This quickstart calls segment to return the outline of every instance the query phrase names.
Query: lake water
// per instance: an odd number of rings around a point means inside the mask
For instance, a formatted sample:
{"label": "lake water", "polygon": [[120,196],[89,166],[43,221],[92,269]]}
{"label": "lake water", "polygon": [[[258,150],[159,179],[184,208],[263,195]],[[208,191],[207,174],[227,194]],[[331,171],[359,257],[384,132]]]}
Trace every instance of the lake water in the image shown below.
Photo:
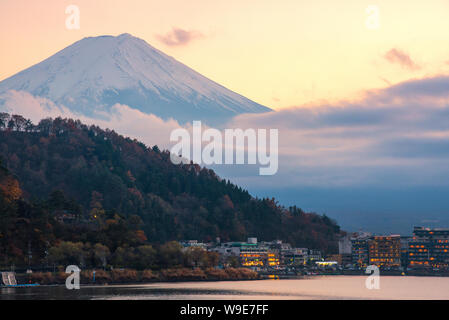
{"label": "lake water", "polygon": [[374,289],[370,290],[365,287],[366,276],[316,276],[308,279],[212,282],[161,283],[141,285],[82,286],[80,290],[69,291],[64,287],[58,286],[26,288],[0,288],[0,299],[93,299],[124,300],[154,300],[161,299],[168,300],[172,299],[181,300],[185,299],[194,300],[214,300],[218,299],[235,300],[245,299],[249,300],[258,299],[268,300],[275,299],[294,299],[298,300],[317,299],[449,299],[449,278],[437,277],[406,277],[380,276],[380,290]]}

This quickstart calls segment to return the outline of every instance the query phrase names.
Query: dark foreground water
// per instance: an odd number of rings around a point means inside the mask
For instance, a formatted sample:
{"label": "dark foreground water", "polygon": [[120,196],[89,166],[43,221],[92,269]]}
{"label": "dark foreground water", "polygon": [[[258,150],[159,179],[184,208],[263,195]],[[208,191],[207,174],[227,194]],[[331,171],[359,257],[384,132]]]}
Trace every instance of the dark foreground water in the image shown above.
{"label": "dark foreground water", "polygon": [[295,299],[299,300],[312,299],[443,299],[449,299],[449,278],[435,277],[396,277],[390,276],[380,277],[380,289],[367,289],[365,285],[366,276],[324,276],[307,279],[288,280],[233,281],[225,282],[198,282],[176,283],[162,283],[142,285],[98,286],[89,286],[83,287],[79,290],[68,290],[64,287],[58,286],[26,288],[0,288],[0,299],[63,299],[67,300],[90,299],[125,300],[168,300],[172,299],[179,300],[187,299],[192,300],[199,300],[206,299],[210,300],[223,299],[229,300],[250,299]]}

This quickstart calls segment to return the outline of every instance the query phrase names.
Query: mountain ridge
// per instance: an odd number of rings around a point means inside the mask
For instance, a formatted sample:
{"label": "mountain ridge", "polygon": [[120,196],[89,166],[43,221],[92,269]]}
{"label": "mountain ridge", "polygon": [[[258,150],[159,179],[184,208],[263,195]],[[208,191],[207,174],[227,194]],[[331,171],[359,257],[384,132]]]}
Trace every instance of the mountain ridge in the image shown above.
{"label": "mountain ridge", "polygon": [[143,221],[142,229],[150,242],[162,242],[174,240],[193,239],[209,241],[219,237],[224,241],[244,240],[251,235],[267,241],[278,239],[288,242],[295,246],[320,249],[324,252],[335,252],[340,228],[336,223],[327,217],[312,213],[306,213],[297,207],[286,208],[278,205],[274,199],[260,199],[252,197],[249,192],[217,176],[213,171],[194,164],[177,165],[171,164],[169,151],[160,151],[156,146],[150,148],[135,140],[121,136],[113,131],[85,125],[80,122],[69,119],[44,119],[36,126],[16,115],[0,123],[0,155],[9,171],[15,175],[26,199],[46,199],[56,191],[63,193],[67,199],[73,199],[79,206],[79,214],[85,219],[96,221],[98,217],[116,213],[125,217],[138,216]]}

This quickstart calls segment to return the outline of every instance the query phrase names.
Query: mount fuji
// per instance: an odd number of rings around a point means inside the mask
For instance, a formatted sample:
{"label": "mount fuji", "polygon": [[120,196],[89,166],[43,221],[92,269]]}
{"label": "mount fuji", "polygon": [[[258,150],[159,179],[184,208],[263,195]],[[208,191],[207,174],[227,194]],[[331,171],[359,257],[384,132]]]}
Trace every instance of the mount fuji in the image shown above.
{"label": "mount fuji", "polygon": [[35,96],[46,98],[58,105],[62,105],[77,113],[92,117],[110,110],[114,104],[122,104],[149,114],[153,114],[164,119],[172,118],[183,124],[197,119],[210,124],[217,124],[242,113],[264,113],[272,110],[231,91],[203,76],[190,68],[151,46],[143,40],[126,34],[115,37],[111,36],[87,37],[73,44],[45,60],[7,79],[0,82],[0,95],[10,90],[25,91]]}

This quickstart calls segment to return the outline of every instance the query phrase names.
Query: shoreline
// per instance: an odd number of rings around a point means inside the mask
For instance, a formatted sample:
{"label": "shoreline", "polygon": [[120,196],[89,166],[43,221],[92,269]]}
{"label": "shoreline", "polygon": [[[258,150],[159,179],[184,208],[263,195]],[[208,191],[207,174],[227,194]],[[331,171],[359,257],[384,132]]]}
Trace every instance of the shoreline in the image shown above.
{"label": "shoreline", "polygon": [[[231,270],[233,271],[238,270],[241,272],[245,270],[246,276],[241,275],[232,277],[210,277],[186,276],[175,275],[173,278],[166,277],[150,279],[141,277],[133,279],[127,278],[104,279],[104,274],[98,278],[94,279],[86,276],[86,272],[92,273],[92,271],[82,271],[80,284],[82,287],[103,286],[142,286],[156,284],[191,283],[212,282],[237,282],[262,280],[266,281],[271,280],[309,280],[315,278],[331,276],[334,277],[351,277],[355,276],[366,277],[370,275],[362,273],[323,273],[303,275],[262,274],[257,273],[248,269],[242,268]],[[37,272],[32,274],[17,274],[17,279],[19,284],[39,284],[40,287],[57,287],[64,286],[68,275],[61,272],[51,273],[41,273]],[[397,277],[440,277],[442,278],[449,277],[449,274],[430,274],[422,273],[402,274],[395,272],[381,273],[380,276]],[[0,285],[0,288],[12,288],[12,287]],[[33,281],[33,279],[39,279],[43,279],[40,281]],[[101,273],[106,271],[96,271],[96,273]],[[44,274],[46,275],[46,279],[42,278]],[[142,273],[145,271],[140,271],[137,273]],[[131,270],[122,270],[128,272]],[[252,273],[247,273],[248,270]]]}
{"label": "shoreline", "polygon": [[[180,282],[224,281],[262,280],[260,276],[257,272],[244,268],[237,268],[215,269],[211,268],[205,269],[195,268],[197,269],[177,268],[165,269],[156,271],[151,270],[116,269],[111,271],[97,270],[83,270],[80,274],[80,285],[101,285],[105,284],[109,285],[153,283],[160,283],[165,282],[169,283]],[[23,273],[15,274],[18,284],[62,285],[64,285],[69,274],[61,271],[56,272],[34,272],[29,274]]]}

